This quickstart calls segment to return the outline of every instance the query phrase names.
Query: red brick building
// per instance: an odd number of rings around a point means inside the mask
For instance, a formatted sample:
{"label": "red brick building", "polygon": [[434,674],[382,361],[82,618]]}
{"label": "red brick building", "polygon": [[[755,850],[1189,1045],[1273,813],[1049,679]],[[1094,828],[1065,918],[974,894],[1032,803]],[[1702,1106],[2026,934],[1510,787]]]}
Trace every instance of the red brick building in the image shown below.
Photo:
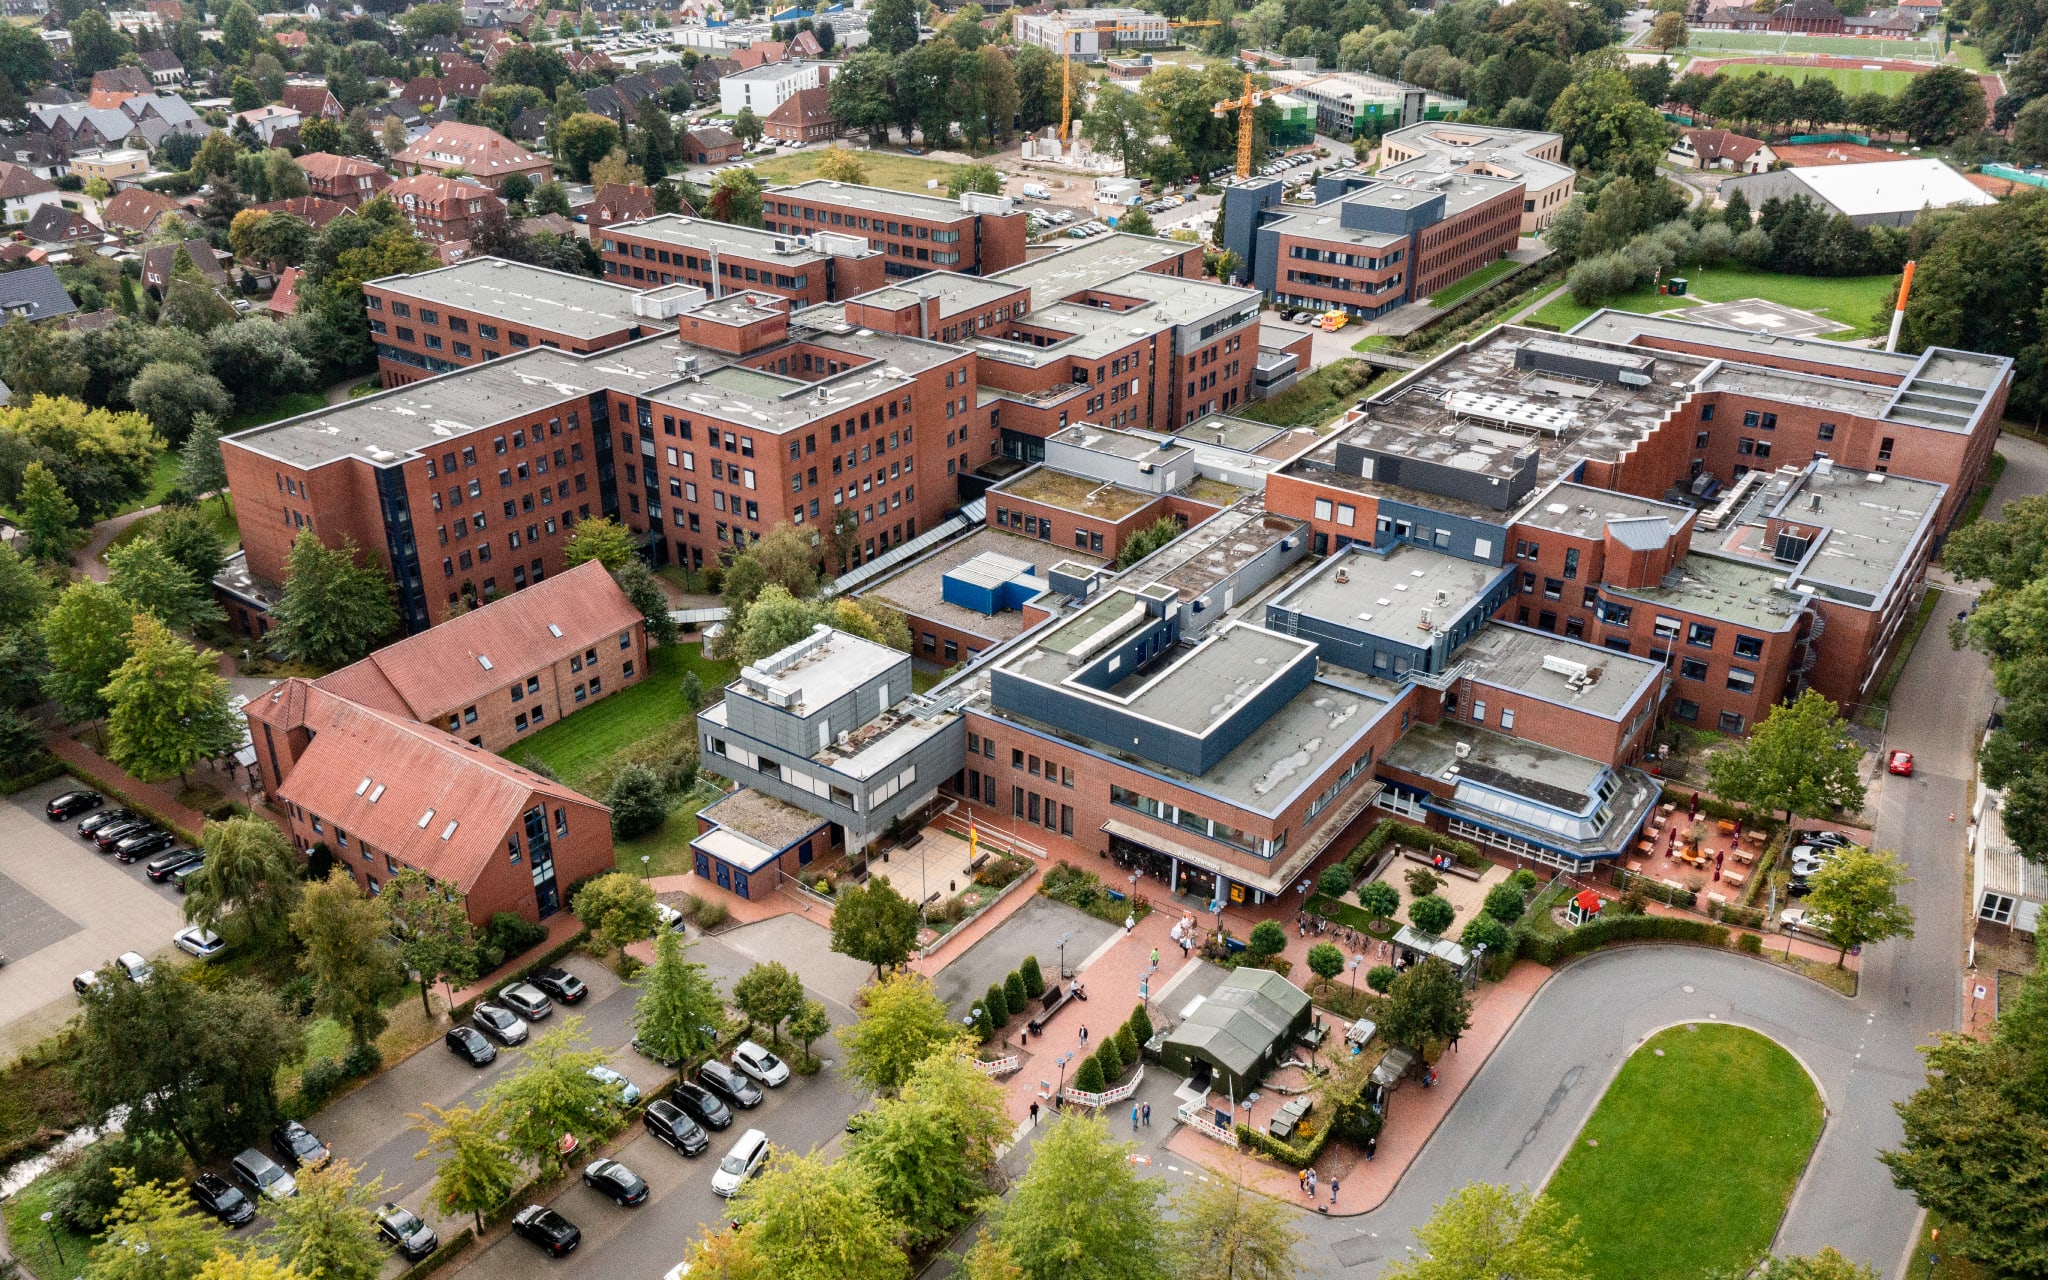
{"label": "red brick building", "polygon": [[683,161],[692,165],[715,165],[738,159],[743,152],[743,144],[727,130],[715,126],[705,125],[686,130],[680,141]]}
{"label": "red brick building", "polygon": [[492,130],[482,126],[443,121],[392,158],[405,174],[444,174],[457,169],[496,192],[507,178],[518,173],[538,187],[552,176],[552,161],[529,151]]}
{"label": "red brick building", "polygon": [[441,269],[365,282],[366,317],[376,346],[384,385],[393,387],[537,346],[582,354],[603,350],[659,331],[658,322],[636,311],[636,291],[583,276],[489,258],[470,258]]}
{"label": "red brick building", "polygon": [[605,227],[598,240],[606,279],[644,289],[682,283],[715,292],[751,290],[789,298],[797,308],[851,298],[883,286],[886,258],[857,236],[821,232],[799,237],[680,215],[661,215]]}
{"label": "red brick building", "polygon": [[770,188],[764,195],[764,223],[769,231],[791,237],[829,231],[862,236],[886,256],[885,274],[893,278],[911,278],[935,269],[987,275],[1021,264],[1025,259],[1025,215],[1008,197],[967,194],[957,200],[815,179],[787,187]]}
{"label": "red brick building", "polygon": [[425,174],[417,174],[392,183],[386,190],[413,228],[422,238],[438,245],[466,241],[471,237],[475,222],[487,203],[503,204],[491,191],[473,182]]}
{"label": "red brick building", "polygon": [[801,90],[775,108],[763,122],[764,137],[780,142],[809,143],[827,141],[839,135],[843,128],[831,108],[829,89],[821,87]]}
{"label": "red brick building", "polygon": [[311,194],[334,201],[352,210],[392,184],[393,178],[383,167],[352,157],[316,152],[297,157],[296,162],[306,174]]}

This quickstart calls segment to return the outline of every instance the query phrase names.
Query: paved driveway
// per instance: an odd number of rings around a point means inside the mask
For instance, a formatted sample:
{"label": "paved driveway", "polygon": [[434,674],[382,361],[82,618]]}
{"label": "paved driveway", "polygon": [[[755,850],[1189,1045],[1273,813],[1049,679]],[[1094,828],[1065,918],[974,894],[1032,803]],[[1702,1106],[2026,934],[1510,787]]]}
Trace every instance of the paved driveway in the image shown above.
{"label": "paved driveway", "polygon": [[1078,964],[1118,931],[1117,927],[1072,907],[1034,894],[1025,904],[937,974],[934,980],[937,993],[956,1014],[965,1016],[993,984],[1002,982],[1027,954],[1036,954],[1044,980],[1050,985],[1059,982],[1059,939],[1068,936],[1065,952],[1068,965]]}

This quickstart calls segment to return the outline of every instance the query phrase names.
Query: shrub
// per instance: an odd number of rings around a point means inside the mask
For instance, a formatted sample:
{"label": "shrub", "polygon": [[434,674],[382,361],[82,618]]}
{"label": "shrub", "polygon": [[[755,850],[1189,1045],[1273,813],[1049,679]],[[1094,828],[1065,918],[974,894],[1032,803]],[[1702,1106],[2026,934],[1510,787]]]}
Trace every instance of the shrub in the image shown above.
{"label": "shrub", "polygon": [[1094,1055],[1083,1060],[1074,1077],[1073,1087],[1080,1092],[1098,1094],[1104,1092],[1106,1087],[1102,1066]]}
{"label": "shrub", "polygon": [[279,1002],[284,1011],[294,1017],[303,1019],[311,1015],[316,995],[315,983],[311,974],[300,973],[280,984],[277,993]]}
{"label": "shrub", "polygon": [[301,1107],[308,1116],[326,1105],[349,1076],[341,1062],[332,1058],[320,1058],[306,1065],[302,1072],[299,1094]]}
{"label": "shrub", "polygon": [[1005,1026],[1010,1018],[1010,1012],[1004,990],[1001,984],[991,984],[987,990],[982,1003],[992,1027],[999,1028]]}
{"label": "shrub", "polygon": [[1761,954],[1762,948],[1762,937],[1754,933],[1745,932],[1738,935],[1737,941],[1738,949],[1748,954],[1757,955]]}
{"label": "shrub", "polygon": [[1115,1038],[1111,1036],[1105,1038],[1096,1052],[1105,1081],[1113,1083],[1121,1077],[1125,1067],[1120,1050],[1116,1043]]}
{"label": "shrub", "polygon": [[1526,868],[1522,868],[1512,872],[1504,883],[1514,886],[1516,890],[1525,896],[1531,893],[1538,887],[1539,879],[1534,872]]}
{"label": "shrub", "polygon": [[700,927],[707,930],[714,929],[725,923],[730,915],[729,907],[721,901],[707,899],[702,902],[697,911],[695,918]]}
{"label": "shrub", "polygon": [[1014,970],[1004,980],[1003,987],[1006,1003],[1013,1015],[1021,1013],[1026,1009],[1028,1001],[1021,975],[1018,971]]}
{"label": "shrub", "polygon": [[1368,971],[1366,979],[1367,986],[1372,990],[1383,995],[1390,991],[1398,972],[1392,965],[1376,965]]}
{"label": "shrub", "polygon": [[1116,1033],[1115,1042],[1119,1057],[1127,1066],[1136,1064],[1140,1058],[1140,1045],[1130,1024],[1126,1022]]}
{"label": "shrub", "polygon": [[1461,944],[1470,950],[1484,944],[1489,955],[1498,956],[1512,947],[1513,941],[1509,928],[1495,916],[1482,912],[1469,921],[1460,937]]}
{"label": "shrub", "polygon": [[1045,983],[1035,954],[1027,954],[1018,970],[1026,996],[1031,999],[1036,999],[1043,995],[1045,988]]}
{"label": "shrub", "polygon": [[1524,892],[1517,887],[1505,882],[1489,891],[1484,903],[1484,913],[1504,925],[1512,924],[1521,917],[1525,909]]}
{"label": "shrub", "polygon": [[632,763],[621,769],[605,797],[605,803],[610,807],[612,831],[615,839],[632,839],[658,829],[666,820],[668,797],[661,778],[646,764]]}
{"label": "shrub", "polygon": [[1449,928],[1455,917],[1456,910],[1447,900],[1433,894],[1416,898],[1410,905],[1408,909],[1409,919],[1417,928],[1427,933],[1440,936]]}
{"label": "shrub", "polygon": [[1420,898],[1432,895],[1440,884],[1439,877],[1429,868],[1421,866],[1412,866],[1405,870],[1404,878],[1412,898]]}
{"label": "shrub", "polygon": [[1316,891],[1327,896],[1340,897],[1350,889],[1351,873],[1342,862],[1327,868],[1317,876]]}
{"label": "shrub", "polygon": [[1310,947],[1306,958],[1309,969],[1324,981],[1333,979],[1344,971],[1345,959],[1343,952],[1331,943],[1317,943]]}
{"label": "shrub", "polygon": [[660,766],[658,773],[662,786],[670,793],[679,795],[687,792],[695,785],[699,770],[699,755],[693,742],[676,748]]}
{"label": "shrub", "polygon": [[1152,1038],[1155,1032],[1145,1005],[1139,1004],[1134,1007],[1127,1024],[1132,1028],[1134,1036],[1141,1046]]}
{"label": "shrub", "polygon": [[354,1045],[341,1060],[341,1069],[351,1078],[371,1075],[381,1068],[383,1061],[380,1051],[374,1043]]}
{"label": "shrub", "polygon": [[518,955],[546,940],[548,933],[547,927],[526,920],[515,912],[497,912],[491,916],[486,932],[486,942],[500,948],[504,956],[508,958]]}
{"label": "shrub", "polygon": [[70,1170],[69,1177],[54,1189],[50,1207],[67,1228],[80,1235],[95,1235],[103,1231],[106,1214],[118,1203],[120,1193],[113,1180],[116,1169],[132,1169],[137,1182],[181,1180],[187,1160],[174,1141],[157,1135],[113,1135],[104,1138],[87,1148]]}
{"label": "shrub", "polygon": [[1284,928],[1276,921],[1268,919],[1261,921],[1252,928],[1248,940],[1248,949],[1251,954],[1263,958],[1270,957],[1285,949],[1286,943]]}
{"label": "shrub", "polygon": [[1360,888],[1358,894],[1359,903],[1368,913],[1377,918],[1390,918],[1398,908],[1400,900],[1399,890],[1382,880],[1375,880]]}
{"label": "shrub", "polygon": [[1666,916],[1621,916],[1610,918],[1603,916],[1557,937],[1540,937],[1530,932],[1520,936],[1519,956],[1549,965],[1613,942],[1652,940],[1695,942],[1718,948],[1727,946],[1730,931],[1725,927],[1698,920]]}

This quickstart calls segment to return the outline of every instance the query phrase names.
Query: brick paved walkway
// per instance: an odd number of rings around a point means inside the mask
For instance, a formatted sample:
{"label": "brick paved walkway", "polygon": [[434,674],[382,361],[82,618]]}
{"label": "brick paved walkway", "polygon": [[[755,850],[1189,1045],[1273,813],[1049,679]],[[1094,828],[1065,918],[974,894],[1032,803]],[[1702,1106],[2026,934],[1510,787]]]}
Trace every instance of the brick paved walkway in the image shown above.
{"label": "brick paved walkway", "polygon": [[167,820],[189,839],[196,839],[205,823],[204,815],[179,802],[176,797],[178,787],[172,783],[141,783],[84,744],[72,739],[64,730],[53,730],[45,734],[45,746],[70,766],[96,779],[107,789],[115,791],[129,804],[144,807]]}

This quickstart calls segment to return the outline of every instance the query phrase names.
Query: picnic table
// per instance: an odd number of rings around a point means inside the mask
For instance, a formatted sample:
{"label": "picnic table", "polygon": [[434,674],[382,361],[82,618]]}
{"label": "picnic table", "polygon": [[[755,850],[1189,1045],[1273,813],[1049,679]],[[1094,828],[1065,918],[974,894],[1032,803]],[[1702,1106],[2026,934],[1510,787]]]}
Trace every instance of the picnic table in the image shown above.
{"label": "picnic table", "polygon": [[1746,875],[1732,870],[1722,872],[1722,881],[1741,888],[1746,882]]}

